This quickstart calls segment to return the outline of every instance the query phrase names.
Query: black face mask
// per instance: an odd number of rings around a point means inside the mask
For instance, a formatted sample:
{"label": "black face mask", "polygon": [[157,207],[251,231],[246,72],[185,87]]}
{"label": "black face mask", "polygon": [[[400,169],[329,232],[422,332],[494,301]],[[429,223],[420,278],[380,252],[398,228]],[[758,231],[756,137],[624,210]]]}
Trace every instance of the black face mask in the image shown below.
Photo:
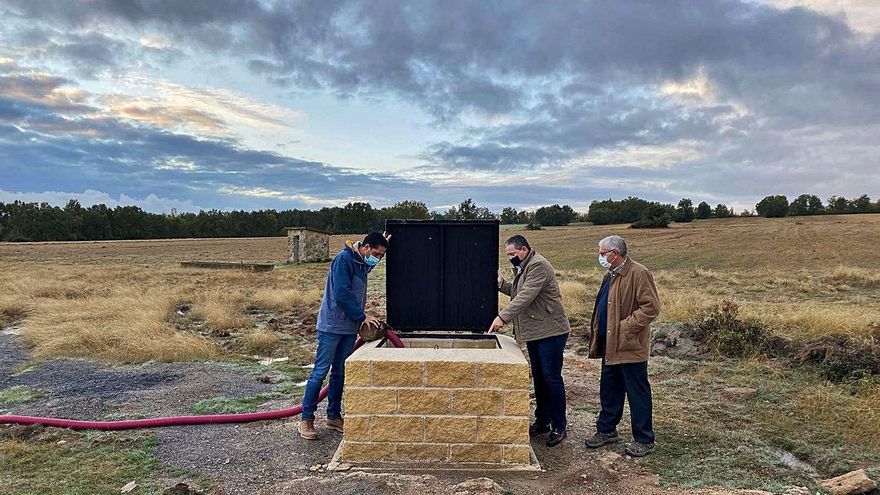
{"label": "black face mask", "polygon": [[509,260],[511,264],[515,267],[519,267],[521,263],[522,260],[517,256],[516,255],[509,259]]}

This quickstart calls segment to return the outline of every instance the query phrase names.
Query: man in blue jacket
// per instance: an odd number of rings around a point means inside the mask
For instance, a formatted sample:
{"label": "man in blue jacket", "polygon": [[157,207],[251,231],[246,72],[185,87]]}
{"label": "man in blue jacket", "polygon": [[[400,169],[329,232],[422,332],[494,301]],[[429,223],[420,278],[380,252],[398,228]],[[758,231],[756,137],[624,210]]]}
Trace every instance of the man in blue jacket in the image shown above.
{"label": "man in blue jacket", "polygon": [[326,427],[343,432],[343,419],[341,415],[341,404],[344,381],[344,361],[352,352],[360,324],[379,325],[378,319],[365,314],[368,273],[378,264],[388,248],[390,238],[376,232],[369,234],[360,242],[354,243],[348,241],[332,262],[327,278],[325,289],[317,321],[317,335],[318,345],[314,367],[308,379],[303,402],[302,417],[298,427],[300,435],[305,439],[314,440],[318,438],[314,425],[314,416],[322,383],[330,370]]}

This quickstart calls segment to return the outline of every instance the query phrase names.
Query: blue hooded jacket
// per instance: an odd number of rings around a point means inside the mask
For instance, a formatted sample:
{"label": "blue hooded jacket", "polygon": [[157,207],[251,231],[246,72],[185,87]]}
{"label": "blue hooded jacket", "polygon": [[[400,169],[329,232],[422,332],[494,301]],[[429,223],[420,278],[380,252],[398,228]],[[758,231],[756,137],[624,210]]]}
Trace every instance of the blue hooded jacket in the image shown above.
{"label": "blue hooded jacket", "polygon": [[317,320],[317,331],[322,332],[347,335],[356,334],[360,324],[366,319],[365,308],[367,288],[367,275],[373,269],[367,265],[357,251],[360,244],[347,241],[342,249],[333,260],[328,274],[322,301]]}

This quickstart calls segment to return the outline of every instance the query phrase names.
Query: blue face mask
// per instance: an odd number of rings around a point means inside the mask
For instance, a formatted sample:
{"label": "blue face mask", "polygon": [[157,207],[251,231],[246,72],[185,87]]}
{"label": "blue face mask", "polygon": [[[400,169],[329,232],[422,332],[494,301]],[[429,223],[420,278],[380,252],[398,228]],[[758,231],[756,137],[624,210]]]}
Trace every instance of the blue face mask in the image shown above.
{"label": "blue face mask", "polygon": [[381,258],[377,258],[371,254],[364,259],[364,260],[367,265],[371,267],[374,267],[379,264]]}

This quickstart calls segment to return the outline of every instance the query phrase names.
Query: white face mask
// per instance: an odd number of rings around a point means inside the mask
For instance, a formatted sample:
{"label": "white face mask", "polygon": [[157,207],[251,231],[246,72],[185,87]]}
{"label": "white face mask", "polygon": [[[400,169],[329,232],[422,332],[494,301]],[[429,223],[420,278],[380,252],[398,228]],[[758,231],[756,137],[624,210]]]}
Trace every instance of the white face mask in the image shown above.
{"label": "white face mask", "polygon": [[598,261],[601,266],[606,269],[610,269],[612,265],[610,261],[609,263],[606,258],[602,255],[598,255]]}

